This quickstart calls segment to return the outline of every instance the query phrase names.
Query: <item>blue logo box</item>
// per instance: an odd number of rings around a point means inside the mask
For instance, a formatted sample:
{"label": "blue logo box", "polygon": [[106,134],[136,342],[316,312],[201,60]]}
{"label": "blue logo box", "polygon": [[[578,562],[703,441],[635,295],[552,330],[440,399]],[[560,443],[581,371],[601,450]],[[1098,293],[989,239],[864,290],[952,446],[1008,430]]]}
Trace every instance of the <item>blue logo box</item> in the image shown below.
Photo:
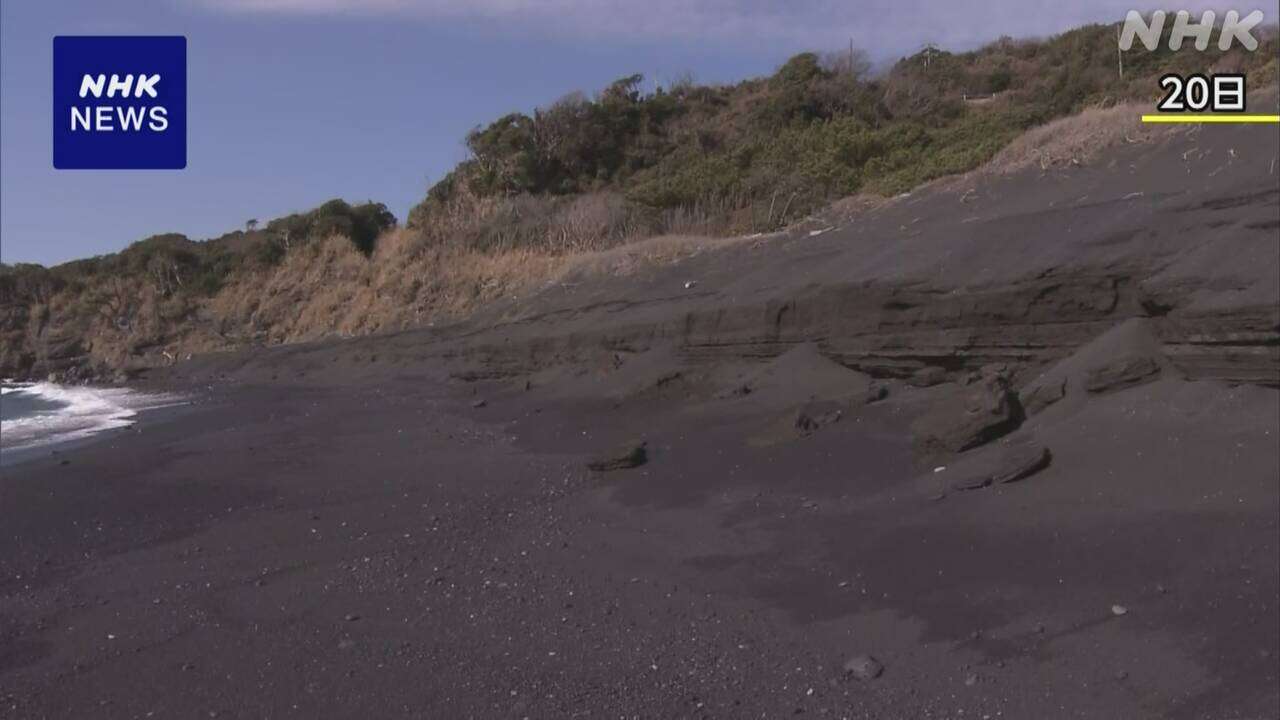
{"label": "blue logo box", "polygon": [[53,166],[58,169],[181,169],[186,167],[186,38],[181,36],[58,36],[53,39]]}

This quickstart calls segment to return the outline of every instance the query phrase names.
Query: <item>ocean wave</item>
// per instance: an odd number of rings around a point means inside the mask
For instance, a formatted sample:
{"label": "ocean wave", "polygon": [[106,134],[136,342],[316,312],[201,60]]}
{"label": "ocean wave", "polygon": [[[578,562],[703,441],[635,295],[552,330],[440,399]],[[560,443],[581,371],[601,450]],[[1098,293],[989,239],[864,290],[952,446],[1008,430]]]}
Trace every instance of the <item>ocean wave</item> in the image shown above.
{"label": "ocean wave", "polygon": [[43,402],[43,408],[21,416],[0,421],[0,448],[7,450],[25,449],[79,439],[107,430],[130,426],[139,411],[182,403],[182,399],[172,395],[147,394],[123,388],[100,388],[80,386],[66,386],[43,382],[3,388],[5,395],[11,402],[16,394]]}

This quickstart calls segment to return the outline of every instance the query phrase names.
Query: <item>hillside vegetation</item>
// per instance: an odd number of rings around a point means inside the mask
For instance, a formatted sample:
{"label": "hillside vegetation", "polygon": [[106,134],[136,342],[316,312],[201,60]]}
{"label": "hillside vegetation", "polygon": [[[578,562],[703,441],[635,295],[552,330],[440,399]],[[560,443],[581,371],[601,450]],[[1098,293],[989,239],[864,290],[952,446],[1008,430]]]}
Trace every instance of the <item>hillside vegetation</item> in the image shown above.
{"label": "hillside vegetation", "polygon": [[[796,223],[837,199],[856,194],[896,195],[933,179],[979,168],[1026,131],[1087,108],[1106,108],[1128,100],[1149,101],[1158,95],[1156,79],[1165,71],[1245,71],[1254,86],[1273,86],[1277,75],[1277,42],[1273,33],[1256,53],[1132,51],[1124,55],[1124,77],[1117,74],[1116,25],[1083,27],[1046,40],[996,42],[967,54],[927,48],[875,76],[858,53],[797,54],[770,76],[719,87],[685,81],[647,91],[641,75],[622,78],[591,98],[575,93],[531,114],[513,113],[468,134],[470,157],[432,187],[403,226],[379,203],[352,205],[340,200],[201,243],[173,234],[149,237],[116,254],[46,268],[30,265],[0,266],[0,375],[103,379],[203,351],[410,327],[462,316],[498,298],[531,293],[565,268],[565,259],[649,237],[727,235],[771,231]],[[1040,128],[1037,148],[1053,141]]]}
{"label": "hillside vegetation", "polygon": [[974,169],[1027,129],[1095,105],[1108,106],[1125,99],[1156,99],[1158,77],[1166,72],[1247,71],[1254,84],[1275,83],[1277,43],[1273,35],[1256,53],[1182,52],[1136,50],[1125,53],[1125,75],[1118,77],[1115,26],[1087,26],[1044,41],[1000,40],[974,52],[954,54],[930,47],[899,61],[882,77],[871,77],[860,55],[803,53],[792,58],[773,75],[723,87],[699,86],[687,81],[644,94],[639,74],[618,80],[591,100],[576,93],[530,115],[513,113],[467,135],[470,157],[431,189],[426,199],[411,212],[407,222],[434,240],[490,250],[532,245],[560,251],[613,243],[635,236],[668,233],[741,233],[777,230],[835,199],[862,191],[893,196],[935,178]]}

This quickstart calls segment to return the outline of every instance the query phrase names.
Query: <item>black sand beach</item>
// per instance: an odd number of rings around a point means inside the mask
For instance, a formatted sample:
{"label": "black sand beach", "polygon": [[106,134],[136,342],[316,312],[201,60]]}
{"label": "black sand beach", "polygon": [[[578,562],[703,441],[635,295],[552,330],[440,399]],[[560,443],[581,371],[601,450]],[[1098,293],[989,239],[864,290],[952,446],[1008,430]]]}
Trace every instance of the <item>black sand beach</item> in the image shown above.
{"label": "black sand beach", "polygon": [[[319,716],[593,717],[625,711],[645,716],[775,716],[799,712],[844,717],[1216,717],[1268,717],[1276,705],[1276,395],[1172,382],[1127,390],[1089,413],[1076,437],[1055,443],[1055,465],[1022,483],[961,493],[910,480],[910,441],[900,412],[872,405],[803,440],[752,448],[741,436],[769,423],[767,413],[682,412],[659,400],[633,411],[541,400],[538,393],[484,386],[485,408],[434,381],[419,379],[348,388],[243,387],[206,396],[201,411],[22,468],[5,482],[4,697],[12,717]],[[640,433],[652,448],[647,465],[613,474],[587,473],[580,456]],[[881,678],[862,683],[842,670],[848,658],[869,653],[886,666]],[[1198,452],[1195,445],[1234,448],[1221,456]],[[1134,412],[1161,416],[1134,428]]]}
{"label": "black sand beach", "polygon": [[1280,400],[1277,395],[1280,195],[1269,129],[1220,129],[1118,154],[1097,167],[931,188],[817,234],[808,228],[616,278],[560,287],[462,326],[197,358],[148,375],[141,387],[189,394],[191,410],[9,469],[0,478],[0,715],[7,717],[444,717],[1271,718],[1280,711]]}

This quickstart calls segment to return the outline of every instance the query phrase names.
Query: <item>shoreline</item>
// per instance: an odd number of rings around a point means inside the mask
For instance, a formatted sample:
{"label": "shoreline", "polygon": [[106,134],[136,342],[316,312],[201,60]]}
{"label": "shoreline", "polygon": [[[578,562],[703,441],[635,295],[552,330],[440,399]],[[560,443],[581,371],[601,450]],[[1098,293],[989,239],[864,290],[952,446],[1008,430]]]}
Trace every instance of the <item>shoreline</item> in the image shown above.
{"label": "shoreline", "polygon": [[127,405],[119,406],[119,410],[132,413],[127,417],[115,421],[126,423],[111,427],[78,429],[61,433],[70,436],[51,439],[41,438],[28,444],[0,451],[0,467],[11,468],[48,456],[56,456],[74,449],[133,433],[141,433],[149,424],[161,422],[190,408],[195,402],[194,398],[178,396],[169,396],[165,393],[145,391],[137,387],[113,385],[109,386],[71,386],[78,389],[135,393]]}

